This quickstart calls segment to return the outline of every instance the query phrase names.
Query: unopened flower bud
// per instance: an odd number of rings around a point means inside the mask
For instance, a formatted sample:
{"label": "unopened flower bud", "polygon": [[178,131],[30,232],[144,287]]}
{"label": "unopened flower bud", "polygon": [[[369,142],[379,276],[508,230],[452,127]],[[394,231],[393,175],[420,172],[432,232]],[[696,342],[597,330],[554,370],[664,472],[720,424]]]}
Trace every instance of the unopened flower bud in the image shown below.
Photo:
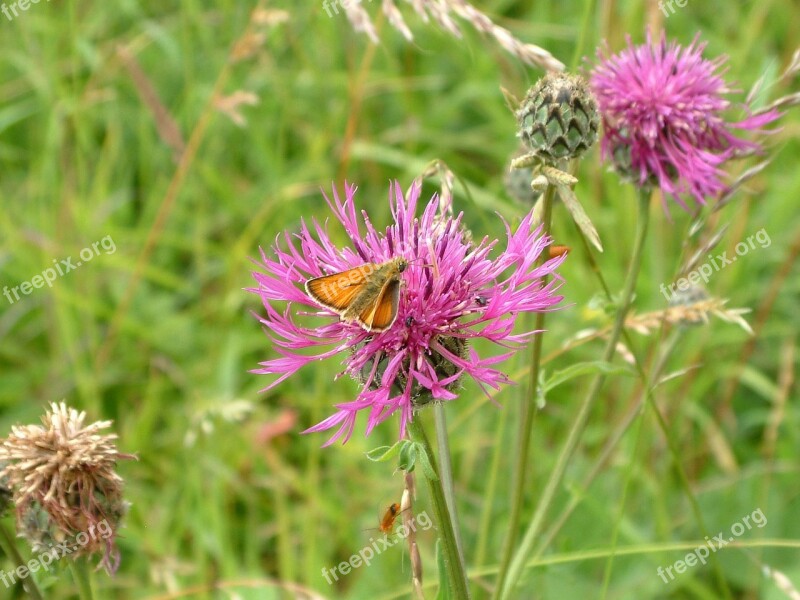
{"label": "unopened flower bud", "polygon": [[560,160],[579,157],[597,140],[599,123],[596,101],[586,81],[578,75],[563,73],[548,73],[530,89],[516,114],[520,128],[517,134],[533,153],[544,162],[552,164]]}

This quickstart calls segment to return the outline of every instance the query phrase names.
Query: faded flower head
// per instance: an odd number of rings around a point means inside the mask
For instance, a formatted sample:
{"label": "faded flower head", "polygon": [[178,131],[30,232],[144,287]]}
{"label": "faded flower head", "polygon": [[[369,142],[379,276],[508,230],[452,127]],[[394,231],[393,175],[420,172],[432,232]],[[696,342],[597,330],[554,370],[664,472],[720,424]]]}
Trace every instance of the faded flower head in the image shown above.
{"label": "faded flower head", "polygon": [[[368,415],[367,433],[399,410],[401,437],[416,407],[431,401],[454,400],[457,383],[464,374],[471,376],[485,392],[510,380],[493,366],[514,353],[534,332],[513,333],[518,313],[552,309],[563,297],[554,294],[560,284],[543,282],[544,276],[553,274],[564,258],[560,256],[536,267],[537,259],[551,240],[532,228],[530,212],[513,232],[507,224],[506,248],[493,260],[488,256],[498,242],[487,238],[475,243],[464,233],[461,214],[455,217],[442,211],[436,195],[425,206],[420,217],[416,216],[421,187],[416,183],[405,198],[398,182],[390,188],[389,200],[394,222],[381,233],[374,228],[365,212],[357,211],[354,200],[355,186],[346,186],[344,203],[335,191],[328,204],[349,236],[352,247],[337,249],[325,228],[312,218],[311,226],[303,221],[298,234],[284,233],[285,249],[275,242],[270,256],[261,250],[261,272],[252,273],[259,287],[248,290],[261,296],[267,315],[260,318],[268,336],[282,357],[262,362],[256,373],[279,375],[266,389],[272,388],[308,363],[344,352],[344,371],[364,385],[355,400],[336,405],[337,412],[306,432],[340,428],[327,444],[343,436],[345,442],[352,434],[358,412],[365,409]],[[387,330],[377,333],[343,321],[332,310],[320,309],[306,294],[301,284],[308,279],[355,268],[368,263],[381,263],[400,256],[409,262],[402,276],[397,318]],[[491,341],[508,350],[498,356],[482,358],[467,343],[478,337]],[[297,318],[297,307],[313,309],[314,327],[303,326]],[[275,302],[286,301],[290,305],[281,310]]]}
{"label": "faded flower head", "polygon": [[119,562],[119,554],[114,543],[114,537],[127,507],[122,497],[122,480],[115,471],[116,461],[134,456],[119,453],[115,446],[116,435],[99,433],[111,425],[111,420],[84,425],[86,414],[67,407],[64,403],[53,403],[42,419],[43,425],[14,426],[11,433],[0,445],[0,459],[4,464],[0,477],[6,479],[12,491],[20,533],[29,540],[35,552],[46,550],[65,539],[78,537],[86,543],[76,544],[76,554],[91,555],[99,552],[103,554],[102,563],[108,572],[115,572]]}
{"label": "faded flower head", "polygon": [[648,34],[646,44],[634,46],[628,37],[628,47],[620,53],[610,56],[598,49],[599,63],[592,72],[591,83],[598,100],[605,130],[602,142],[603,155],[611,158],[616,169],[639,186],[657,185],[686,209],[682,196],[691,196],[699,204],[705,204],[707,198],[717,197],[726,190],[723,167],[726,161],[739,155],[760,150],[759,144],[736,137],[735,130],[757,131],[780,116],[775,109],[737,122],[726,122],[723,113],[732,105],[726,96],[732,91],[723,78],[721,68],[727,58],[721,57],[711,61],[701,57],[706,44],[698,42],[698,37],[685,49],[675,42],[668,44],[663,34],[657,43]]}

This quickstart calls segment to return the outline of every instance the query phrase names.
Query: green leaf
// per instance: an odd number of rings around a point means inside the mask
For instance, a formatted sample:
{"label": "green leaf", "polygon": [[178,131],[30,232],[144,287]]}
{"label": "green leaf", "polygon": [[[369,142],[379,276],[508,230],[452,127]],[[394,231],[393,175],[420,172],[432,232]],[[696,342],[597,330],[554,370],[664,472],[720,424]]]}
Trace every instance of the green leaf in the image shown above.
{"label": "green leaf", "polygon": [[426,478],[432,481],[438,481],[439,477],[436,473],[424,448],[421,444],[417,444],[417,453],[422,471]]}
{"label": "green leaf", "polygon": [[416,464],[417,450],[417,444],[403,439],[399,455],[399,468],[407,472],[413,472]]}
{"label": "green leaf", "polygon": [[754,392],[768,402],[774,402],[779,395],[779,391],[778,387],[772,380],[770,376],[755,368],[750,366],[745,366],[740,375],[742,384]]}
{"label": "green leaf", "polygon": [[577,377],[588,374],[602,373],[608,375],[620,375],[635,376],[636,374],[633,368],[628,365],[616,365],[608,362],[600,361],[592,361],[574,364],[565,369],[559,371],[555,371],[551,377],[546,381],[543,387],[543,393],[546,393],[559,385]]}
{"label": "green leaf", "polygon": [[367,452],[365,457],[374,462],[385,462],[394,456],[398,451],[400,442],[396,442],[393,446],[381,446]]}
{"label": "green leaf", "polygon": [[584,235],[600,252],[604,252],[597,231],[571,188],[565,185],[557,185],[557,191],[565,206]]}

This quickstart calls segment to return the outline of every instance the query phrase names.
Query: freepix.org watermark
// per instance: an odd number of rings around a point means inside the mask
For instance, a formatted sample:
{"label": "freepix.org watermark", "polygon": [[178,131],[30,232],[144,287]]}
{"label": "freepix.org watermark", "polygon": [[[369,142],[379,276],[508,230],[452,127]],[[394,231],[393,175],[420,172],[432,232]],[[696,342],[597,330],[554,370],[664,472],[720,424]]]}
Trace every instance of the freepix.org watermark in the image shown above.
{"label": "freepix.org watermark", "polygon": [[684,7],[688,4],[688,0],[660,0],[658,4],[659,9],[663,12],[664,16],[667,18],[676,12],[675,5],[676,5],[680,8]]}
{"label": "freepix.org watermark", "polygon": [[48,287],[52,287],[53,283],[58,276],[62,276],[100,255],[100,249],[104,250],[106,254],[113,254],[117,249],[112,237],[108,235],[100,240],[95,242],[89,247],[83,248],[79,254],[80,260],[74,263],[72,256],[61,260],[53,259],[54,266],[43,270],[41,274],[32,277],[30,281],[26,281],[14,287],[4,286],[3,294],[11,305],[20,299],[19,291],[24,295],[28,295],[35,289],[42,288],[46,283]]}
{"label": "freepix.org watermark", "polygon": [[665,284],[661,283],[660,290],[666,299],[670,300],[675,293],[675,288],[682,292],[688,291],[691,287],[699,285],[701,278],[706,284],[713,273],[736,261],[738,256],[744,256],[751,250],[756,248],[756,241],[762,249],[771,246],[771,240],[769,234],[763,228],[735,246],[735,255],[728,257],[729,252],[725,251],[715,257],[709,253],[709,262],[704,263],[694,270],[688,273],[686,277],[680,278],[677,282],[670,284],[668,288]]}
{"label": "freepix.org watermark", "polygon": [[[349,6],[362,3],[364,0],[324,0],[322,5],[328,16],[332,18],[334,14],[339,15],[339,6],[344,10],[348,8]],[[365,0],[371,2],[373,0]]]}
{"label": "freepix.org watermark", "polygon": [[767,523],[767,518],[759,507],[750,514],[743,516],[741,520],[733,524],[730,529],[731,536],[727,536],[721,531],[711,539],[707,536],[705,544],[696,548],[681,560],[677,560],[666,568],[659,566],[656,573],[662,580],[666,584],[675,579],[673,571],[678,574],[684,573],[689,567],[693,567],[699,563],[705,565],[710,554],[724,547],[735,539],[751,529],[754,525],[759,528],[763,528]]}
{"label": "freepix.org watermark", "polygon": [[[3,3],[0,6],[0,10],[6,17],[10,21],[19,15],[19,11],[25,12],[30,8],[31,4],[37,4],[42,0],[18,0],[9,4]],[[45,1],[50,2],[50,0]]]}
{"label": "freepix.org watermark", "polygon": [[48,571],[51,564],[64,556],[71,554],[92,540],[109,538],[114,531],[105,519],[95,525],[90,526],[87,531],[78,533],[72,541],[66,540],[33,558],[26,563],[9,572],[0,570],[0,580],[7,589],[17,582],[23,580],[40,569]]}
{"label": "freepix.org watermark", "polygon": [[390,539],[386,534],[376,540],[370,538],[371,544],[361,549],[358,553],[351,555],[349,559],[340,563],[331,569],[322,568],[322,574],[328,584],[332,585],[334,581],[338,581],[339,577],[337,571],[343,576],[364,565],[368,566],[375,557],[405,538],[412,531],[417,531],[418,523],[422,530],[428,530],[433,525],[430,517],[423,511],[410,520],[407,525],[403,524],[397,528],[394,539]]}

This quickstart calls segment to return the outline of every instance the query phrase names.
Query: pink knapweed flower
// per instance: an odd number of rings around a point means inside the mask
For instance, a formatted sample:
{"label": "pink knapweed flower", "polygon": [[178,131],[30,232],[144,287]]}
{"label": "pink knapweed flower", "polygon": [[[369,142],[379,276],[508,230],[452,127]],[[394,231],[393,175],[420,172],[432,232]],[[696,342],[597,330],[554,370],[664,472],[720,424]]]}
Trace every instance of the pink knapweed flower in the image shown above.
{"label": "pink knapweed flower", "polygon": [[[417,404],[455,399],[455,384],[464,373],[472,377],[485,392],[510,380],[493,366],[514,353],[534,332],[513,332],[518,313],[553,309],[563,298],[555,293],[561,281],[551,280],[545,285],[543,278],[554,273],[565,257],[557,257],[537,266],[537,259],[551,240],[532,228],[532,213],[524,217],[514,232],[507,224],[506,248],[493,261],[489,256],[498,241],[471,242],[462,225],[462,213],[455,218],[441,209],[437,195],[426,204],[420,218],[416,214],[421,187],[416,183],[405,197],[398,182],[390,187],[389,202],[394,222],[382,232],[375,229],[365,212],[357,210],[354,202],[355,186],[346,185],[344,203],[334,189],[333,199],[325,199],[351,240],[351,247],[337,248],[325,228],[314,219],[301,223],[299,233],[279,235],[270,254],[261,249],[260,271],[252,273],[259,287],[249,289],[260,296],[267,314],[259,319],[280,357],[263,362],[252,372],[279,376],[266,389],[272,388],[308,363],[344,353],[344,371],[364,384],[355,400],[336,405],[337,412],[306,431],[310,433],[340,427],[326,445],[343,436],[345,443],[351,436],[359,410],[368,412],[367,433],[399,410],[401,438]],[[302,284],[310,278],[344,271],[369,263],[380,263],[402,256],[409,262],[402,276],[397,319],[385,332],[369,332],[357,323],[345,323],[331,310],[320,308],[306,293]],[[478,337],[491,341],[506,349],[500,355],[481,358],[467,342]]]}
{"label": "pink knapweed flower", "polygon": [[618,171],[630,177],[639,186],[655,184],[686,209],[682,196],[691,196],[700,205],[726,191],[722,166],[726,161],[740,154],[760,150],[760,144],[738,138],[733,130],[757,131],[780,116],[775,110],[736,122],[727,122],[723,114],[732,104],[725,96],[732,92],[723,78],[725,56],[711,61],[701,57],[706,45],[696,39],[685,49],[675,42],[668,44],[663,34],[656,44],[648,33],[646,44],[634,46],[628,37],[628,48],[612,56],[598,49],[598,62],[591,75],[591,85],[597,98],[604,126],[602,149],[604,157],[611,157]]}

